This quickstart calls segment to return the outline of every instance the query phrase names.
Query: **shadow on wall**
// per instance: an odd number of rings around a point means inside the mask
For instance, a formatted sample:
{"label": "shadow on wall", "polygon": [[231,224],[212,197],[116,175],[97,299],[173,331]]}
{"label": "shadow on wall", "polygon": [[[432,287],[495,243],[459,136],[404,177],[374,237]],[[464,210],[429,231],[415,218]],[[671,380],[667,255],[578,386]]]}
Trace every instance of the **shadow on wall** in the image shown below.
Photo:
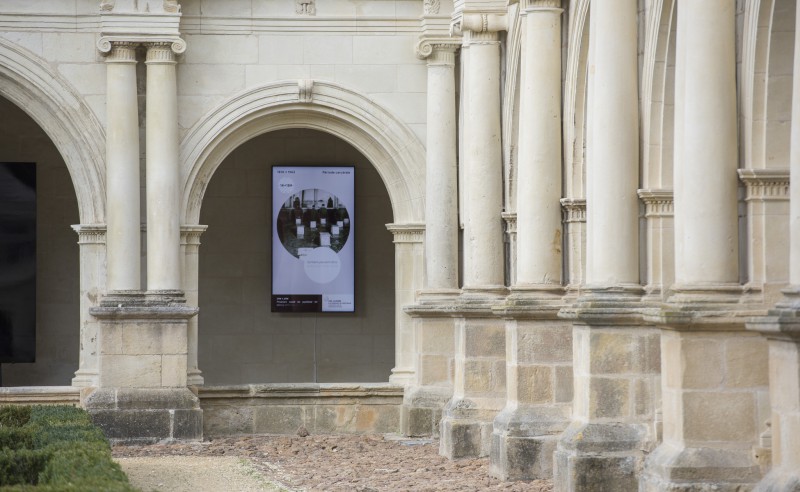
{"label": "shadow on wall", "polygon": [[[387,382],[394,363],[394,245],[385,225],[392,222],[392,210],[386,187],[372,164],[352,146],[334,136],[313,130],[292,129],[273,132],[255,138],[236,149],[222,164],[212,178],[205,194],[201,212],[201,223],[209,226],[201,238],[199,282],[199,365],[207,385],[296,382]],[[356,217],[358,221],[356,238],[355,313],[270,313],[271,258],[271,169],[272,165],[351,165],[356,167]]]}

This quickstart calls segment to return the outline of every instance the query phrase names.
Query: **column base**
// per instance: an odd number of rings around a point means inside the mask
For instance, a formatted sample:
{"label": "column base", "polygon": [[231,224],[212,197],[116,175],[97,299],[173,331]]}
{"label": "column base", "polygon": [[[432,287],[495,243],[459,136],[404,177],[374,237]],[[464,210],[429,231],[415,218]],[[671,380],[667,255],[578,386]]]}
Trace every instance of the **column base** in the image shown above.
{"label": "column base", "polygon": [[493,430],[493,421],[499,410],[492,410],[494,402],[488,405],[484,398],[480,402],[464,398],[453,398],[447,404],[444,409],[440,427],[440,449],[439,454],[449,459],[470,458],[478,458],[488,456],[491,450],[491,438]]}
{"label": "column base", "polygon": [[702,492],[710,490],[722,492],[739,492],[752,489],[760,477],[760,467],[754,460],[750,449],[678,448],[664,442],[647,459],[641,482],[641,492]]}
{"label": "column base", "polygon": [[605,423],[587,423],[573,422],[560,438],[554,457],[554,474],[555,492],[634,492],[638,490],[638,472],[641,468],[644,457],[643,451],[651,447],[646,426],[639,424]]}
{"label": "column base", "polygon": [[415,374],[414,370],[412,369],[394,368],[389,378],[389,382],[396,385],[401,386],[407,386],[413,383]]}
{"label": "column base", "polygon": [[444,408],[452,394],[452,387],[423,386],[421,387],[410,387],[406,389],[403,405],[401,411],[401,432],[407,437],[438,437],[440,433],[440,424]]}
{"label": "column base", "polygon": [[204,379],[202,373],[199,369],[192,370],[190,369],[187,374],[187,386],[204,386]]}
{"label": "column base", "polygon": [[82,396],[82,405],[90,415],[94,423],[100,427],[112,443],[138,444],[153,443],[166,440],[203,440],[203,414],[197,396],[186,388],[97,388]]}
{"label": "column base", "polygon": [[514,480],[527,480],[553,478],[553,456],[562,433],[569,425],[570,406],[566,405],[561,407],[521,408],[509,409],[508,407],[495,418],[490,457],[490,474],[503,481]]}

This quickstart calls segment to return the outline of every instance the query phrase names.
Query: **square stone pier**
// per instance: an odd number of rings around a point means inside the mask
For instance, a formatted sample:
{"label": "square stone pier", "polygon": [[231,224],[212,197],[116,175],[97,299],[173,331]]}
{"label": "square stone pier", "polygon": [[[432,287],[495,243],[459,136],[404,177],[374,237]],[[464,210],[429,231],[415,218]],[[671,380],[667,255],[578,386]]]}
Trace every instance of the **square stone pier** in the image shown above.
{"label": "square stone pier", "polygon": [[98,343],[98,378],[96,386],[82,390],[81,402],[97,425],[101,427],[112,442],[154,442],[166,439],[202,440],[202,412],[197,396],[187,386],[188,320],[197,314],[198,308],[186,306],[182,291],[116,291],[106,296],[97,307],[91,309],[90,314],[99,320]]}

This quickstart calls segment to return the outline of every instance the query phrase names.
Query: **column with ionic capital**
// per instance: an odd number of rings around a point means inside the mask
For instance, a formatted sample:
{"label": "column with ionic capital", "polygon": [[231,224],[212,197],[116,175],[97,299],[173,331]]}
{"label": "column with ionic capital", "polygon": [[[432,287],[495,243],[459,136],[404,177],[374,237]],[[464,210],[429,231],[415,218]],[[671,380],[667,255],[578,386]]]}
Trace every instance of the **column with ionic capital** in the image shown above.
{"label": "column with ionic capital", "polygon": [[136,72],[136,55],[137,43],[111,42],[99,48],[107,48],[106,64],[107,80],[106,167],[106,209],[107,287],[108,291],[139,290],[141,286],[140,247],[140,172],[139,129]]}
{"label": "column with ionic capital", "polygon": [[456,120],[455,67],[456,53],[460,46],[460,38],[423,37],[417,46],[417,57],[427,60],[427,129],[425,237],[425,287],[419,292],[416,305],[405,308],[406,313],[414,317],[414,350],[415,376],[405,390],[401,419],[402,433],[411,436],[429,436],[437,433],[443,407],[452,395],[452,376],[451,371],[454,349],[452,308],[460,293],[458,285],[457,135]]}
{"label": "column with ionic capital", "polygon": [[663,442],[647,459],[643,484],[649,490],[695,490],[713,482],[722,490],[749,490],[761,476],[753,451],[768,415],[759,415],[767,392],[767,341],[744,329],[747,312],[741,306],[738,262],[736,48],[736,5],[732,0],[679,0],[676,38],[674,190],[675,284],[667,303],[657,316],[648,317],[661,328]]}
{"label": "column with ionic capital", "polygon": [[494,311],[506,319],[506,356],[507,397],[505,408],[494,420],[490,472],[502,480],[550,478],[552,474],[552,458],[560,433],[569,425],[572,391],[572,326],[569,321],[558,319],[558,312],[563,306],[562,266],[561,157],[561,0],[529,0],[521,12],[523,33],[521,72],[517,182],[517,241],[516,281],[506,302],[497,306]]}
{"label": "column with ionic capital", "polygon": [[646,327],[642,321],[639,264],[639,136],[637,31],[638,21],[638,0],[610,0],[593,3],[590,20],[587,115],[588,120],[586,178],[587,256],[585,286],[575,304],[561,311],[561,315],[573,321],[573,354],[574,396],[572,406],[572,422],[561,436],[554,458],[554,474],[557,490],[637,490],[639,471],[646,451],[656,446],[655,407],[659,382],[659,345],[658,330]]}
{"label": "column with ionic capital", "polygon": [[175,44],[179,45],[177,52],[184,46],[177,43],[153,43],[147,45],[146,63],[147,67],[146,156],[147,246],[147,290],[152,291],[181,290],[180,230],[179,143],[177,112],[176,53]]}
{"label": "column with ionic capital", "polygon": [[464,13],[460,23],[465,36],[462,50],[463,84],[463,155],[461,161],[464,167],[464,229],[463,240],[464,262],[464,284],[455,315],[455,342],[453,395],[444,410],[441,425],[440,454],[452,458],[487,456],[490,450],[493,419],[505,404],[505,322],[494,315],[491,306],[505,295],[502,205],[502,167],[500,114],[500,48],[499,31],[505,30],[506,16],[495,14]]}

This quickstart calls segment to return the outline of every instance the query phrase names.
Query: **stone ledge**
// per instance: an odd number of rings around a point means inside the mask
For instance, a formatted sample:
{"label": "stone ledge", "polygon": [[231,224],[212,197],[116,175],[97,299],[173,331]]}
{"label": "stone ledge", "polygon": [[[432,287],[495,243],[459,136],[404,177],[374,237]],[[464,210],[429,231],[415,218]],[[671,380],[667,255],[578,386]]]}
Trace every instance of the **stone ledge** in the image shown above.
{"label": "stone ledge", "polygon": [[80,396],[81,388],[69,386],[34,386],[30,387],[4,387],[0,388],[0,404],[21,405],[49,404],[58,405],[78,405],[80,402]]}

